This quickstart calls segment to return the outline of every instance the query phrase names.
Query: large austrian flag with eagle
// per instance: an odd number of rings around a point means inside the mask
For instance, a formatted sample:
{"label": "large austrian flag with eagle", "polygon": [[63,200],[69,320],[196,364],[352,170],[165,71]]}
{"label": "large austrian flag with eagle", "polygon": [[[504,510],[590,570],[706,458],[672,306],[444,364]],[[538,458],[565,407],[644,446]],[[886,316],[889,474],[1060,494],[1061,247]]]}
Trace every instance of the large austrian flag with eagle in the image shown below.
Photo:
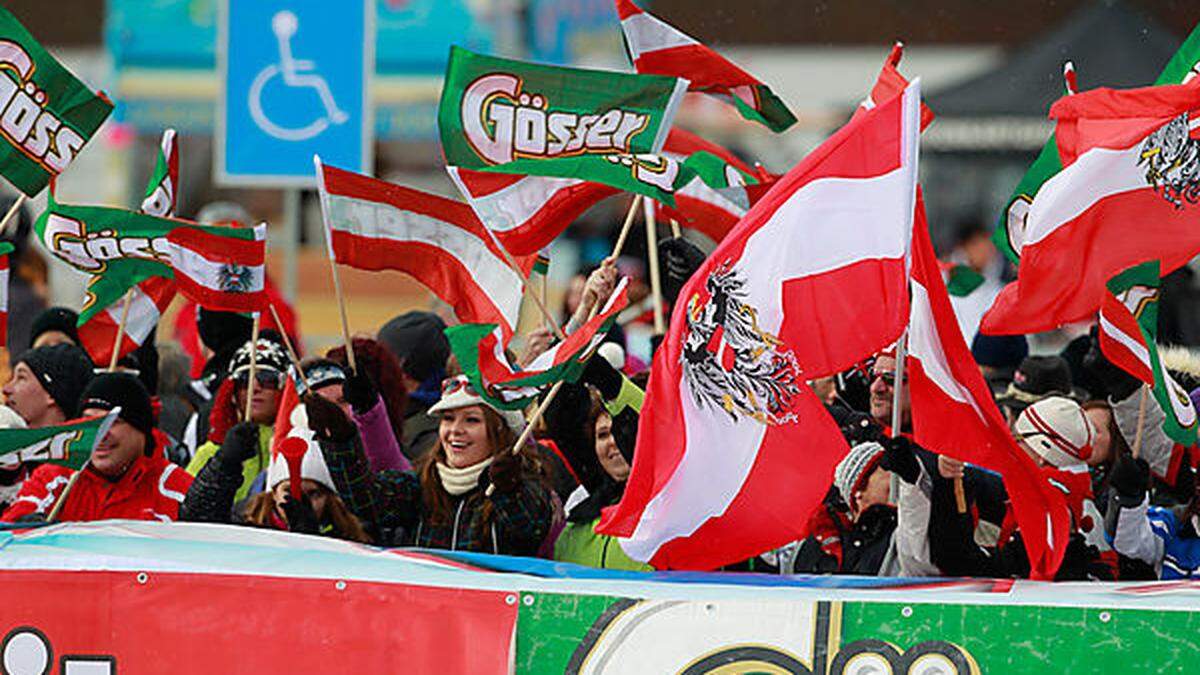
{"label": "large austrian flag with eagle", "polygon": [[919,83],[913,83],[902,93],[851,121],[775,184],[713,252],[680,293],[663,346],[657,351],[642,414],[633,469],[621,504],[606,511],[597,531],[619,537],[627,554],[660,568],[709,569],[744,559],[805,536],[807,517],[828,491],[834,467],[848,450],[838,428],[804,381],[839,372],[898,339],[908,319],[908,271],[916,188],[919,117]]}

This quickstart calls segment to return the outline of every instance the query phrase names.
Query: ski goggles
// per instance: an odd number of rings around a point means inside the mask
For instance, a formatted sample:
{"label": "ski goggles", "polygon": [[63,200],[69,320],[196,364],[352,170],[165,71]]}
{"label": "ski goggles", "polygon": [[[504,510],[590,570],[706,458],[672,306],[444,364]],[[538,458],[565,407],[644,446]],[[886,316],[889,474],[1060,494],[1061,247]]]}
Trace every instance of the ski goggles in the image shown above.
{"label": "ski goggles", "polygon": [[[284,374],[274,369],[258,367],[255,371],[255,378],[256,386],[265,389],[282,389],[284,382]],[[232,376],[235,385],[239,387],[248,387],[250,378],[250,369],[247,367],[234,372]]]}

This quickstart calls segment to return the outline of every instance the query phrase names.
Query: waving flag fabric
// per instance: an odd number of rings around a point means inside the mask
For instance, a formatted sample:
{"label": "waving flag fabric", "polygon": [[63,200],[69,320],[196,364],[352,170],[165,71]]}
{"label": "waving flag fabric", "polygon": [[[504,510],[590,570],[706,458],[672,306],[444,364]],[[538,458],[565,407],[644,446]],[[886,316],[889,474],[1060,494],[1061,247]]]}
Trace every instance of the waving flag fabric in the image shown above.
{"label": "waving flag fabric", "polygon": [[700,42],[641,9],[630,0],[615,0],[629,56],[639,73],[679,76],[690,81],[690,90],[704,92],[718,97],[734,105],[744,118],[761,123],[777,133],[795,124],[796,118],[772,90],[757,79]]}
{"label": "waving flag fabric", "polygon": [[918,203],[913,247],[912,300],[908,344],[908,376],[914,440],[924,448],[998,471],[1003,477],[1023,537],[1034,578],[1052,579],[1061,563],[1070,531],[1070,517],[1063,495],[1046,480],[1026,453],[1016,444],[962,336],[929,237],[922,203]]}
{"label": "waving flag fabric", "polygon": [[1034,333],[1054,329],[1065,323],[1091,318],[1100,307],[1106,282],[1117,273],[1137,263],[1158,259],[1165,275],[1200,253],[1200,207],[1196,197],[1200,171],[1200,142],[1192,122],[1200,112],[1200,79],[1189,84],[1124,90],[1098,89],[1062,98],[1050,110],[1058,122],[1055,134],[1064,169],[1042,185],[1029,210],[1017,281],[1005,287],[981,324],[981,332],[992,334]]}
{"label": "waving flag fabric", "polygon": [[318,163],[318,182],[333,256],[340,263],[367,270],[397,270],[411,275],[454,309],[459,320],[465,323],[490,323],[500,325],[506,345],[517,324],[523,288],[536,255],[518,260],[518,271],[507,264],[502,250],[468,205]]}
{"label": "waving flag fabric", "polygon": [[180,292],[208,309],[237,312],[262,311],[265,307],[265,244],[266,224],[261,224],[253,228],[184,225],[174,228],[167,236],[170,246],[170,259],[175,281]]}
{"label": "waving flag fabric", "polygon": [[665,340],[657,352],[640,421],[634,465],[621,503],[605,512],[597,531],[620,537],[625,552],[658,568],[709,569],[744,559],[805,536],[808,516],[828,491],[834,467],[849,449],[838,429],[806,382],[847,368],[897,340],[908,320],[908,260],[914,210],[919,136],[919,85],[914,82],[906,91],[847,124],[782,178],[715,250],[681,290]]}

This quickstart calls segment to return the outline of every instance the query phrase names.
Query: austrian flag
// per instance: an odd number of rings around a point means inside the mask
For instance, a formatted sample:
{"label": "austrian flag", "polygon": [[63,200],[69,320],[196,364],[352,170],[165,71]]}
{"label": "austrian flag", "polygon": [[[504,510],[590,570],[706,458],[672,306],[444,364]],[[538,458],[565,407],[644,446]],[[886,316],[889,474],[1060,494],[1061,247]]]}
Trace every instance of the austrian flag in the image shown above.
{"label": "austrian flag", "polygon": [[915,81],[904,92],[851,121],[778,181],[725,238],[681,290],[665,340],[656,354],[636,440],[638,449],[622,502],[606,511],[596,531],[619,537],[626,554],[662,569],[710,569],[744,559],[804,537],[808,517],[828,491],[834,468],[849,450],[835,423],[805,382],[846,369],[897,340],[908,320],[908,266],[915,203],[919,133],[919,84]]}
{"label": "austrian flag", "polygon": [[630,59],[639,73],[677,76],[690,81],[689,90],[704,92],[730,102],[744,118],[759,122],[776,132],[781,132],[795,123],[796,118],[779,98],[764,84],[702,43],[641,9],[630,0],[615,0]]}
{"label": "austrian flag", "polygon": [[179,291],[207,309],[238,312],[260,311],[265,303],[264,284],[266,224],[261,224],[254,228],[240,228],[192,225],[179,225],[166,236],[170,246],[170,259]]}
{"label": "austrian flag", "polygon": [[454,309],[458,319],[465,323],[489,323],[500,325],[506,345],[518,321],[523,288],[536,255],[515,260],[517,269],[509,265],[498,242],[465,204],[322,164],[317,160],[318,181],[332,256],[339,263],[366,270],[395,270],[409,274]]}

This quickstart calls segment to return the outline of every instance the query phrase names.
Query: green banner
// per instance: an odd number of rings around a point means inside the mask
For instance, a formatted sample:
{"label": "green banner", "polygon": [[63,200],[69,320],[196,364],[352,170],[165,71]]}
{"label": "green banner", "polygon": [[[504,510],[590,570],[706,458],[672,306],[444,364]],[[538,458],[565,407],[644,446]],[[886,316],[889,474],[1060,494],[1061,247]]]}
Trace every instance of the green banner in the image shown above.
{"label": "green banner", "polygon": [[0,7],[0,87],[0,153],[0,174],[28,196],[33,197],[42,191],[51,179],[63,172],[112,111],[113,105],[103,94],[96,95],[48,53],[6,8]]}
{"label": "green banner", "polygon": [[[1029,208],[1040,187],[1064,168],[1059,156],[1055,134],[1051,134],[1046,143],[1019,183],[1002,212],[996,229],[993,234],[993,242],[1008,258],[1015,265],[1019,264],[1020,252]],[[1200,55],[1200,24],[1198,24],[1167,64],[1154,85],[1178,84],[1199,73]]]}
{"label": "green banner", "polygon": [[78,470],[90,456],[93,449],[107,432],[116,416],[115,411],[106,415],[93,417],[60,425],[33,429],[0,429],[0,470],[12,470],[27,462],[50,462]]}
{"label": "green banner", "polygon": [[687,83],[677,78],[558,67],[484,56],[453,46],[446,73],[438,116],[443,149],[448,165],[502,173],[578,178],[641,194],[673,205],[672,192],[692,178],[689,170],[659,154]]}
{"label": "green banner", "polygon": [[1158,261],[1150,261],[1127,269],[1112,278],[1107,284],[1108,291],[1130,310],[1137,322],[1145,343],[1154,377],[1153,396],[1165,415],[1163,430],[1174,441],[1190,448],[1197,440],[1197,413],[1187,391],[1171,377],[1161,359],[1157,347],[1158,308],[1160,296],[1160,265]]}
{"label": "green banner", "polygon": [[761,600],[723,600],[635,599],[609,596],[526,593],[520,598],[516,650],[516,673],[532,675],[655,673],[762,673],[862,675],[879,673],[955,675],[1100,672],[1188,673],[1200,662],[1200,641],[1184,638],[1200,628],[1200,612],[1068,607],[1009,604],[956,604],[937,601],[889,602],[779,599],[764,588]]}

